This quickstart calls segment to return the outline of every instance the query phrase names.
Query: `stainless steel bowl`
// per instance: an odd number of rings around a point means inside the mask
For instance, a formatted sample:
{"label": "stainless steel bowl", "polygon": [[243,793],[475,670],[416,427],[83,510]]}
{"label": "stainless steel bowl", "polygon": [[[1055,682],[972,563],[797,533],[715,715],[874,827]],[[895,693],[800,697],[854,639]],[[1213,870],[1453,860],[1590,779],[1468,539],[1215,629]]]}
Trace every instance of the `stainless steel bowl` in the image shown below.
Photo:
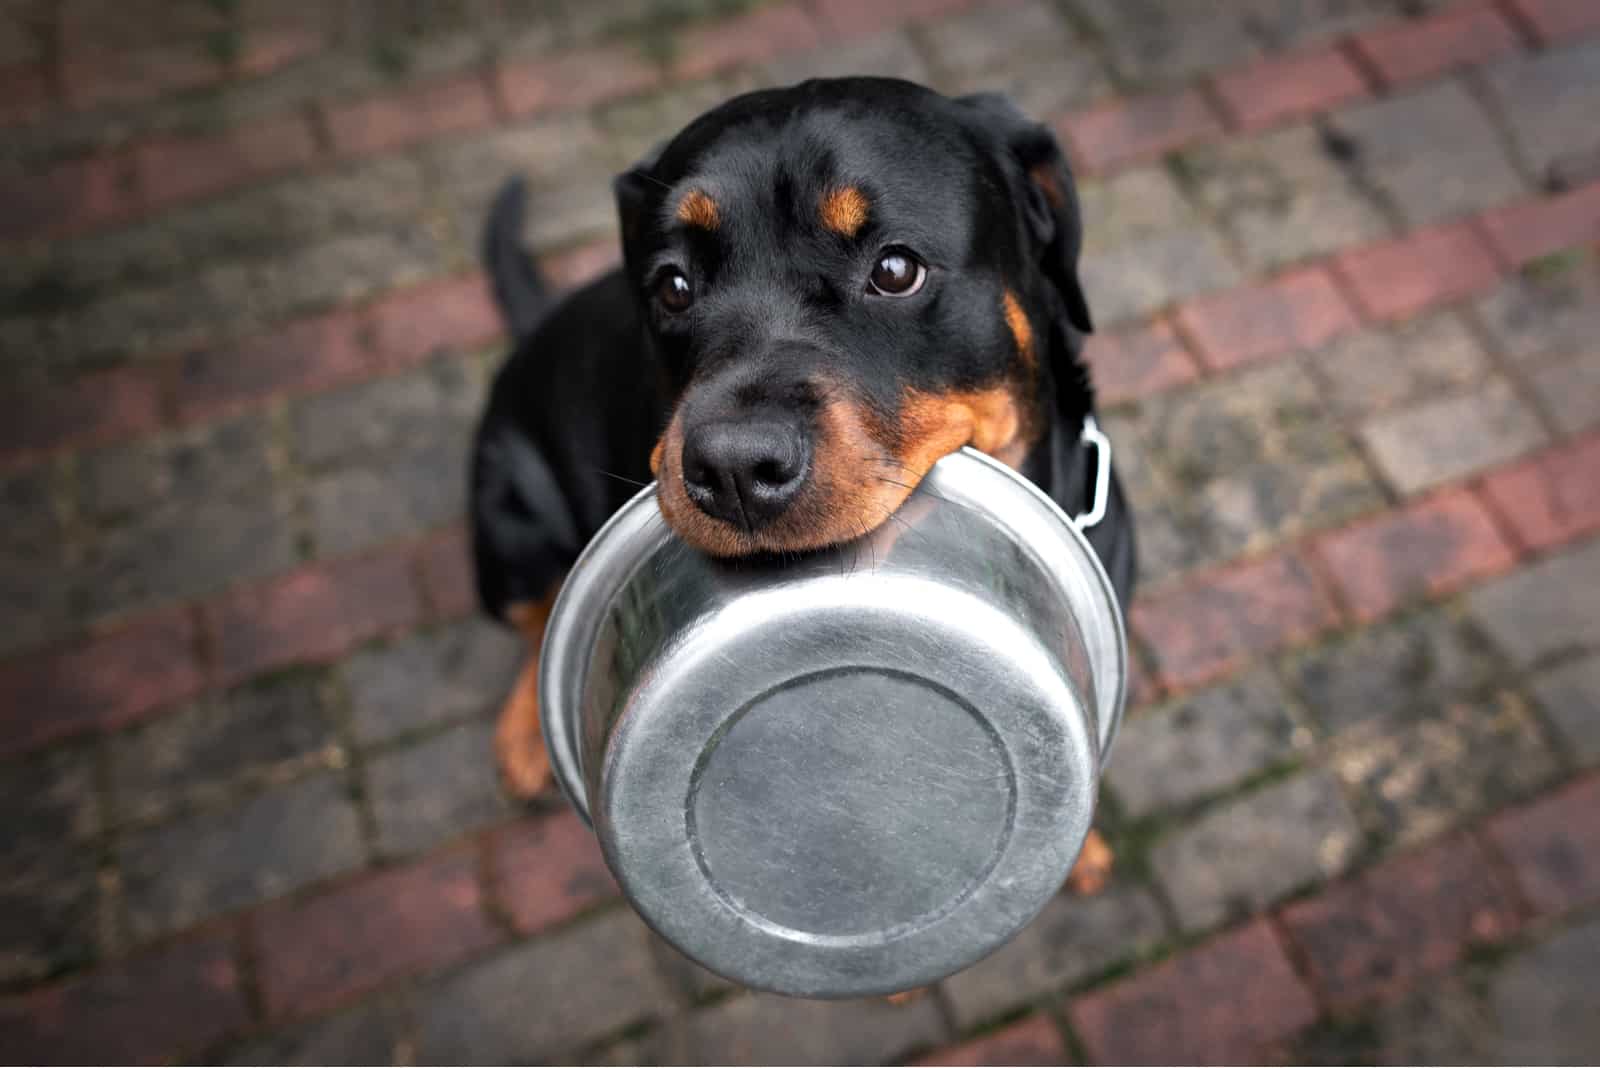
{"label": "stainless steel bowl", "polygon": [[622,508],[585,549],[553,609],[540,666],[545,739],[562,789],[596,831],[608,864],[637,911],[666,939],[716,973],[748,986],[807,997],[845,997],[904,990],[939,980],[992,952],[1024,926],[1062,885],[1089,830],[1100,769],[1120,721],[1126,678],[1125,628],[1110,584],[1089,544],[1051,500],[1024,479],[979,453],[967,450],[941,460],[890,522],[854,543],[788,560],[718,561],[684,546],[661,520],[651,486]]}

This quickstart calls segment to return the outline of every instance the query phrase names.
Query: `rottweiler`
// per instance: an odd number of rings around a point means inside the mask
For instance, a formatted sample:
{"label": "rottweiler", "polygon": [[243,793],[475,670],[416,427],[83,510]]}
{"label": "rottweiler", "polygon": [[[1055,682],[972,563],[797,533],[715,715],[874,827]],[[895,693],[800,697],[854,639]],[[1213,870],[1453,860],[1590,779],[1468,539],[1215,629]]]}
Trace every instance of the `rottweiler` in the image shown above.
{"label": "rottweiler", "polygon": [[[550,772],[538,722],[538,656],[545,623],[564,576],[587,541],[620,505],[654,478],[664,520],[691,546],[721,557],[810,550],[858,537],[885,522],[939,458],[968,444],[1000,460],[1044,489],[1071,516],[1088,512],[1099,489],[1099,518],[1086,531],[1126,609],[1134,580],[1134,531],[1121,484],[1104,476],[1105,450],[1090,443],[1095,397],[1080,346],[1093,325],[1077,272],[1083,229],[1073,176],[1053,134],[999,94],[948,97],[907,81],[867,77],[821,80],[740,95],[701,116],[614,181],[623,264],[557,303],[520,241],[524,190],[512,181],[491,207],[483,244],[488,273],[517,345],[493,383],[471,459],[471,521],[477,585],[484,610],[525,634],[531,656],[499,720],[496,757],[510,792],[528,798],[546,786]],[[1073,878],[1086,891],[1105,878],[1110,853],[1093,834]]]}

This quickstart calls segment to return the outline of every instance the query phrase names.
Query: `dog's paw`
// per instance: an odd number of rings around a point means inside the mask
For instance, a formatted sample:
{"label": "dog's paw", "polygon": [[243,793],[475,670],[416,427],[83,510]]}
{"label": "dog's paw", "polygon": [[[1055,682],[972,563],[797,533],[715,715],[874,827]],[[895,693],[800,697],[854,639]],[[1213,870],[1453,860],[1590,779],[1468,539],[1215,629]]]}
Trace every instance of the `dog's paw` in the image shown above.
{"label": "dog's paw", "polygon": [[501,778],[508,793],[519,800],[528,801],[544,791],[552,782],[551,766],[542,735],[537,706],[537,663],[530,663],[524,670],[500,715],[495,736],[495,754]]}
{"label": "dog's paw", "polygon": [[923,987],[888,995],[884,998],[892,1005],[902,1006],[914,1003],[926,996],[930,988]]}
{"label": "dog's paw", "polygon": [[1081,896],[1092,896],[1105,888],[1111,876],[1114,863],[1114,853],[1098,830],[1091,830],[1088,835],[1067,881],[1072,892]]}

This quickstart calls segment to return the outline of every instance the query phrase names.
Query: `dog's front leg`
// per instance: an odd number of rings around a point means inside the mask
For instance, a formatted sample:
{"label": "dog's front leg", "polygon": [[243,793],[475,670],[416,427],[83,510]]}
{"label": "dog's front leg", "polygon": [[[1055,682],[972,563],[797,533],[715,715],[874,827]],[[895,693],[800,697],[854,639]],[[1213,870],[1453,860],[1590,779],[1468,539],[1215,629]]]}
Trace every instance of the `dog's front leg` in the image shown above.
{"label": "dog's front leg", "polygon": [[496,756],[502,778],[508,791],[519,800],[531,799],[547,787],[551,778],[550,761],[544,744],[540,720],[539,693],[540,652],[549,616],[562,583],[559,579],[543,599],[513,604],[507,610],[507,616],[522,634],[528,645],[528,658],[499,716],[495,737]]}

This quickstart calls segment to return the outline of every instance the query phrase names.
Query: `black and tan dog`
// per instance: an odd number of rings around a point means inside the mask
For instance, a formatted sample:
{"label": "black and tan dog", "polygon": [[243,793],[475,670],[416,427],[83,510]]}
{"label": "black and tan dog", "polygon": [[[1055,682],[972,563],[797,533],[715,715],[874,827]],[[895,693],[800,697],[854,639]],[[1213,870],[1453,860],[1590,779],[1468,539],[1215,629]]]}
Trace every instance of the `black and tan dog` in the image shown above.
{"label": "black and tan dog", "polygon": [[[509,186],[492,211],[485,249],[495,289],[520,344],[495,382],[474,450],[471,511],[478,586],[485,610],[523,630],[532,656],[500,720],[496,749],[511,792],[530,797],[549,780],[537,707],[538,649],[554,595],[583,545],[637,487],[656,477],[662,514],[684,541],[716,556],[813,549],[853,538],[885,522],[937,459],[968,444],[1003,461],[1043,488],[1071,515],[1088,508],[1098,455],[1080,441],[1094,401],[1079,345],[1092,324],[1076,271],[1082,232],[1073,180],[1052,134],[996,95],[949,98],[904,81],[864,78],[819,81],[741,96],[707,113],[615,182],[625,264],[554,307],[520,243],[521,190]],[[1131,517],[1113,480],[1106,516],[1088,532],[1126,608],[1135,570]],[[1079,886],[1102,879],[1110,856],[1096,837],[1079,861]]]}

